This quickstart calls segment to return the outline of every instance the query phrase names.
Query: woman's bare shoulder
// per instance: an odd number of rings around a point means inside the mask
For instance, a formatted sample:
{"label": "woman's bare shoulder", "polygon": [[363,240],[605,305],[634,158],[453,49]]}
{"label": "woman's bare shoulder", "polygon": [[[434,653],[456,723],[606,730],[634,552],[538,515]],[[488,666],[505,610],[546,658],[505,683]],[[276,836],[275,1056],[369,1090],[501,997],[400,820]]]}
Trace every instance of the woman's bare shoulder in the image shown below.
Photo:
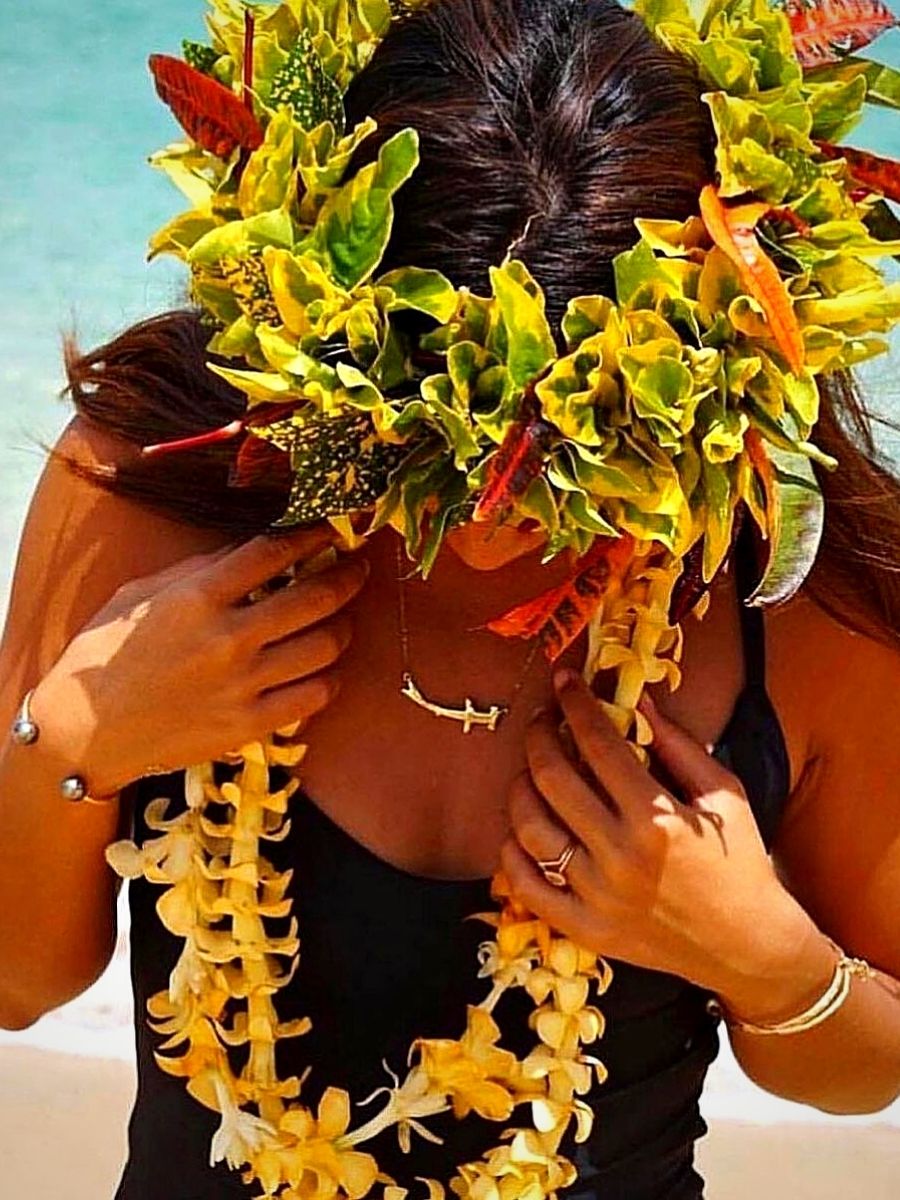
{"label": "woman's bare shoulder", "polygon": [[810,770],[811,763],[837,741],[846,749],[848,730],[872,722],[881,728],[893,712],[895,721],[900,718],[900,652],[872,636],[848,627],[825,609],[805,588],[788,603],[766,612],[767,686],[786,735],[791,761],[794,785]]}
{"label": "woman's bare shoulder", "polygon": [[771,688],[790,710],[801,705],[808,716],[811,731],[826,736],[832,726],[844,729],[848,716],[845,703],[851,697],[857,707],[863,697],[874,704],[895,703],[900,711],[900,646],[893,647],[872,634],[849,627],[819,603],[805,588],[788,603],[765,614],[768,650],[768,677]]}
{"label": "woman's bare shoulder", "polygon": [[118,587],[131,579],[154,573],[185,557],[214,550],[227,540],[223,533],[191,527],[172,520],[128,498],[106,490],[72,470],[66,459],[90,467],[113,466],[136,448],[75,415],[62,432],[44,466],[28,508],[17,553],[0,653],[0,673],[5,700],[35,683],[55,662],[72,638],[111,597]]}

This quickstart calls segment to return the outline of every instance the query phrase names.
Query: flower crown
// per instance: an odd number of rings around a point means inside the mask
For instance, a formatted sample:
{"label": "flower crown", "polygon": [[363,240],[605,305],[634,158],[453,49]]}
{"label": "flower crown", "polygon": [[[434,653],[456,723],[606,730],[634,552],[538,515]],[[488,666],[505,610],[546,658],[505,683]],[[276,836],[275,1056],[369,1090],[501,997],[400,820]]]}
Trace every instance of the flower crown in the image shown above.
{"label": "flower crown", "polygon": [[[769,541],[769,562],[755,602],[776,604],[797,589],[816,555],[823,506],[810,461],[836,466],[808,440],[818,417],[817,375],[852,366],[887,349],[884,336],[900,316],[900,285],[886,283],[872,260],[900,253],[900,225],[884,198],[900,199],[900,163],[835,144],[856,125],[865,104],[900,105],[900,74],[852,53],[896,21],[880,0],[791,0],[779,11],[757,0],[664,0],[638,0],[635,10],[662,44],[695,63],[715,130],[717,183],[702,188],[696,213],[678,220],[638,219],[635,245],[614,259],[615,296],[575,296],[561,322],[565,353],[558,352],[540,288],[523,263],[511,256],[490,271],[492,295],[479,296],[434,271],[411,267],[378,273],[392,228],[393,198],[418,166],[418,134],[406,128],[383,143],[375,161],[348,175],[353,152],[377,129],[372,118],[345,130],[342,96],[392,24],[429,0],[296,0],[250,7],[237,0],[211,0],[210,44],[184,43],[184,61],[156,54],[150,61],[158,90],[190,137],[152,158],[193,204],[152,238],[151,256],[170,252],[188,262],[193,293],[215,329],[209,351],[242,363],[211,368],[247,395],[247,417],[204,435],[144,450],[151,454],[247,433],[230,480],[237,487],[275,476],[292,479],[290,500],[276,528],[328,518],[350,533],[349,514],[369,510],[371,532],[389,521],[404,533],[410,554],[427,573],[448,527],[462,520],[534,519],[548,532],[547,558],[569,547],[584,556],[597,541],[625,537],[694,558],[705,584],[715,575],[730,546],[735,511],[742,500]],[[400,315],[412,309],[434,324],[414,345]]]}

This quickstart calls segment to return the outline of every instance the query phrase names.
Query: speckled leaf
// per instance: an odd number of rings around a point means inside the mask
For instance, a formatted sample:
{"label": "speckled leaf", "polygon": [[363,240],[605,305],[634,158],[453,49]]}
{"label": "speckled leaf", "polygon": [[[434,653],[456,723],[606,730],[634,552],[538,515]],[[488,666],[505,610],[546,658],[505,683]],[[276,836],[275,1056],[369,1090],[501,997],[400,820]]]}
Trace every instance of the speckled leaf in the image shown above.
{"label": "speckled leaf", "polygon": [[288,105],[292,108],[295,120],[303,129],[310,130],[325,121],[330,121],[339,131],[343,131],[344,119],[342,91],[325,70],[308,31],[301,29],[285,63],[273,80],[268,101],[270,107],[277,108],[282,105]]}
{"label": "speckled leaf", "polygon": [[379,439],[369,415],[355,413],[344,416],[311,418],[298,416],[251,428],[252,434],[290,453],[294,480],[286,510],[273,526],[280,528],[313,523],[324,518],[343,515],[371,506],[386,491],[391,473],[409,452],[407,446],[388,443]]}
{"label": "speckled leaf", "polygon": [[182,51],[185,61],[193,68],[205,74],[211,74],[214,66],[221,55],[216,49],[202,43],[185,39],[182,43]]}

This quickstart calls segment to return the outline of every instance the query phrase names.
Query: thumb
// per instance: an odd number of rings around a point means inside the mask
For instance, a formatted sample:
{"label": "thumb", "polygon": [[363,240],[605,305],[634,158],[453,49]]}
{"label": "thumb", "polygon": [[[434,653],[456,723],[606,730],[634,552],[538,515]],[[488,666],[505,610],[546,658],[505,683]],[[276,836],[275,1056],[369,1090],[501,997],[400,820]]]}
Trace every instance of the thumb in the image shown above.
{"label": "thumb", "polygon": [[649,723],[654,734],[651,748],[664,768],[684,792],[690,801],[726,788],[731,791],[732,775],[712,755],[709,749],[699,742],[681,726],[660,712],[650,697],[645,693],[637,706]]}

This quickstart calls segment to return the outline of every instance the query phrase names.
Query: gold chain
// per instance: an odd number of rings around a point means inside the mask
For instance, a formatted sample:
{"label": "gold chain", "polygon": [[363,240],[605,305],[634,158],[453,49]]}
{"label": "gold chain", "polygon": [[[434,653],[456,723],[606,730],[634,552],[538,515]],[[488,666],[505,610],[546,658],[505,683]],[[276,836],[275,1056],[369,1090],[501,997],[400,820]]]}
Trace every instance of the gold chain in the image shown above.
{"label": "gold chain", "polygon": [[404,571],[400,538],[396,543],[398,598],[398,619],[403,665],[401,694],[421,708],[439,717],[461,723],[465,734],[476,728],[483,728],[494,733],[503,718],[508,715],[524,685],[540,646],[540,640],[536,639],[528,654],[521,672],[506,703],[494,703],[486,710],[480,710],[468,696],[462,706],[442,705],[427,698],[416,682],[411,669]]}

